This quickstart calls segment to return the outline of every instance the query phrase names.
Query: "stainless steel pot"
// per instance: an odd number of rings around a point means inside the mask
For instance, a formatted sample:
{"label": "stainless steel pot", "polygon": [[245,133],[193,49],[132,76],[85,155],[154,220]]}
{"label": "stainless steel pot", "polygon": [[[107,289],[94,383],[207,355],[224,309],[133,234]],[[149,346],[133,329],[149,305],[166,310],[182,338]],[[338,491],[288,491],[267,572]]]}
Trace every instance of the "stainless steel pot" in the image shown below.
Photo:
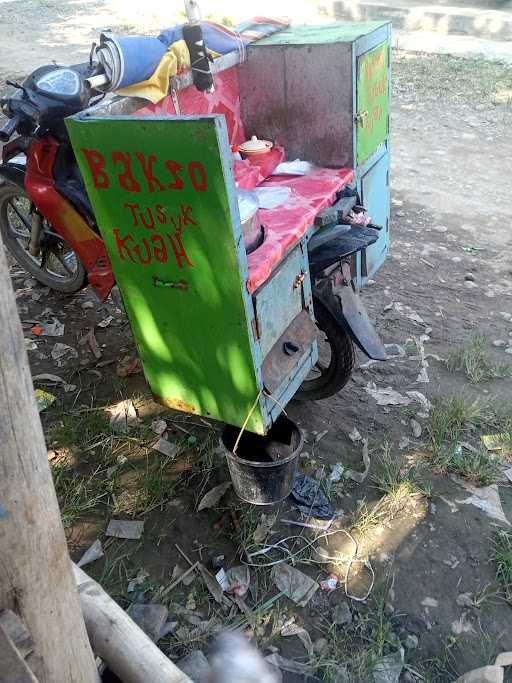
{"label": "stainless steel pot", "polygon": [[240,190],[238,193],[238,204],[242,230],[246,252],[250,253],[260,246],[263,240],[263,231],[259,219],[258,210],[259,206],[257,200],[248,192]]}

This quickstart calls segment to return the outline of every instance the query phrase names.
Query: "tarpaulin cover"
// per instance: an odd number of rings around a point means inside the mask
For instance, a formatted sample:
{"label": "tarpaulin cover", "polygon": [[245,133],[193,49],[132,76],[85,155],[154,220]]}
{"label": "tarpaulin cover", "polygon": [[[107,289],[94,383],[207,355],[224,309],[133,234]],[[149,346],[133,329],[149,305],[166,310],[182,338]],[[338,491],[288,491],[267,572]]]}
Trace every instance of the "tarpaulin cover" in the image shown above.
{"label": "tarpaulin cover", "polygon": [[265,239],[262,245],[248,256],[249,276],[246,289],[251,293],[267,280],[273,269],[283,258],[289,249],[302,238],[309,226],[313,224],[315,216],[324,208],[332,204],[336,197],[336,192],[353,180],[353,169],[337,169],[315,168],[310,175],[302,176],[274,176],[266,180],[261,186],[268,187],[283,185],[292,189],[292,195],[286,203],[273,209],[259,209],[259,215],[265,230]]}
{"label": "tarpaulin cover", "polygon": [[155,37],[133,35],[116,37],[111,33],[105,32],[100,35],[100,44],[96,50],[96,54],[110,82],[110,89],[115,90],[148,79],[155,70],[166,52],[168,46]]}
{"label": "tarpaulin cover", "polygon": [[179,106],[179,113],[176,109],[172,96],[167,96],[157,103],[148,105],[133,114],[137,116],[164,115],[189,114],[200,115],[216,113],[225,115],[230,145],[240,144],[246,140],[244,128],[241,120],[239,95],[238,72],[236,66],[216,74],[215,79],[215,90],[211,95],[199,91],[192,85],[175,93]]}

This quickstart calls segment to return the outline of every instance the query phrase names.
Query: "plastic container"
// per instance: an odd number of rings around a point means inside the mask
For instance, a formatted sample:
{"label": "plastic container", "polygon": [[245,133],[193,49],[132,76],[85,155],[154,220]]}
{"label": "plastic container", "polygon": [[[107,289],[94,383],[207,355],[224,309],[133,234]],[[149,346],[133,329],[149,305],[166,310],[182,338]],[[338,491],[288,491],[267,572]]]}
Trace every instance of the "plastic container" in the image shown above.
{"label": "plastic container", "polygon": [[265,437],[248,432],[244,432],[239,442],[236,454],[232,452],[241,429],[230,425],[225,426],[222,435],[222,440],[226,450],[226,456],[235,492],[242,500],[255,505],[270,505],[280,502],[289,495],[293,487],[298,465],[298,461],[304,442],[303,436],[299,428],[288,418],[281,416]]}

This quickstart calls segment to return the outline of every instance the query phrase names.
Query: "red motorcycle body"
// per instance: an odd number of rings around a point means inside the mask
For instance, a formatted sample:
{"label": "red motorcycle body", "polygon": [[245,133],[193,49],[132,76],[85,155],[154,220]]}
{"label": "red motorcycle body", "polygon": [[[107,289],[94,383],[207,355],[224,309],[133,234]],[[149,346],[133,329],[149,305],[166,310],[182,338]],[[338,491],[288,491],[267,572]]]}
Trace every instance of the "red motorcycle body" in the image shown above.
{"label": "red motorcycle body", "polygon": [[27,156],[25,184],[25,188],[37,209],[52,227],[53,231],[61,236],[75,252],[86,270],[89,283],[101,300],[106,300],[115,282],[110,263],[103,240],[88,224],[67,198],[56,189],[54,175],[54,167],[60,142],[49,136],[38,139],[32,139],[26,152]]}

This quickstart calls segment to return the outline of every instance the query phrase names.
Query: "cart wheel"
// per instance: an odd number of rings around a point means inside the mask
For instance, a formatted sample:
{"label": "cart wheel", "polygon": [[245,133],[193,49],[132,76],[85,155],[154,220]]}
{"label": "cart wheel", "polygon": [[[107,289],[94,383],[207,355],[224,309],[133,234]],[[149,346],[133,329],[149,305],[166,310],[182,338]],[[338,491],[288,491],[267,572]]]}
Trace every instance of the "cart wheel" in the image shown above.
{"label": "cart wheel", "polygon": [[294,398],[299,401],[324,399],[335,394],[343,388],[351,376],[355,361],[355,354],[353,342],[347,332],[336,321],[332,315],[319,300],[314,298],[314,307],[315,317],[318,333],[319,358],[315,366],[300,387]]}

